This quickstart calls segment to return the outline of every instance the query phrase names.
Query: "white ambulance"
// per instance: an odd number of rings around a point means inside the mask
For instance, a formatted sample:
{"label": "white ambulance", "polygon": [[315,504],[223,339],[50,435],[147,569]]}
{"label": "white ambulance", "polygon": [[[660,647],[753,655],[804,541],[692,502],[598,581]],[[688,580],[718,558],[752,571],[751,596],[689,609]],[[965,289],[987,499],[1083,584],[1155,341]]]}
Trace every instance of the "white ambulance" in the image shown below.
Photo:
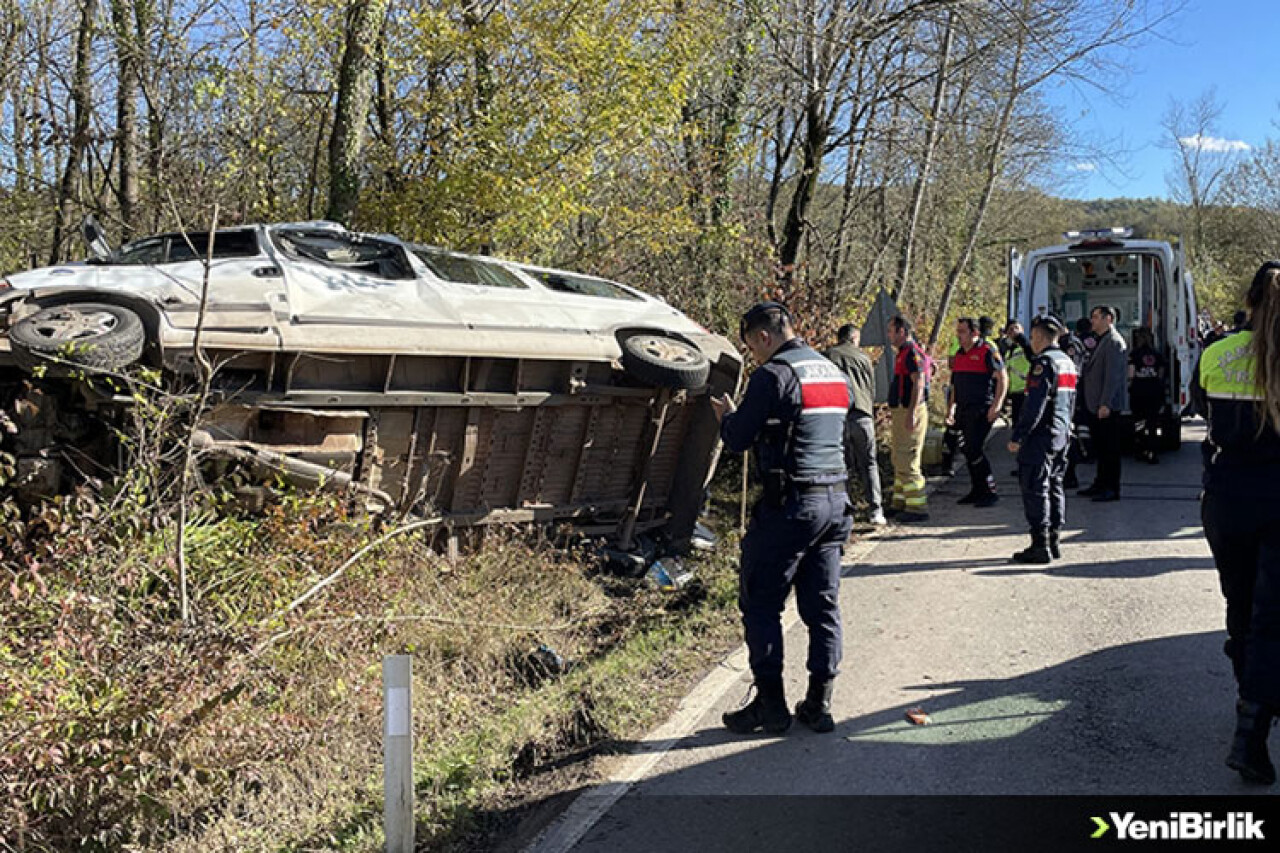
{"label": "white ambulance", "polygon": [[1164,354],[1168,365],[1166,407],[1161,424],[1162,445],[1173,450],[1180,444],[1180,421],[1189,404],[1189,385],[1199,351],[1197,335],[1197,308],[1191,278],[1180,243],[1132,239],[1132,228],[1111,228],[1064,233],[1065,243],[1029,251],[1025,256],[1014,247],[1009,254],[1008,316],[1027,327],[1035,316],[1050,312],[1073,327],[1080,318],[1087,318],[1095,305],[1107,305],[1117,309],[1116,328],[1131,344],[1133,329],[1144,326],[1152,329],[1156,348]]}

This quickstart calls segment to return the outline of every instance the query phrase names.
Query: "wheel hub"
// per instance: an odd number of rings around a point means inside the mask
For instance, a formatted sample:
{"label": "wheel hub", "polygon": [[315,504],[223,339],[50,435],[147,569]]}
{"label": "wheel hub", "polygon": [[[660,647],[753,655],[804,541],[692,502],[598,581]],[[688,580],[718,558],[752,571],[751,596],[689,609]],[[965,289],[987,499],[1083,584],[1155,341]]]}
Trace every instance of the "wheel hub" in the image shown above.
{"label": "wheel hub", "polygon": [[74,309],[67,309],[47,316],[33,329],[52,343],[79,341],[100,337],[108,334],[118,326],[119,320],[115,315],[105,311],[82,311]]}
{"label": "wheel hub", "polygon": [[645,336],[639,340],[639,348],[651,357],[666,362],[676,364],[697,364],[700,355],[684,343],[670,338],[659,336]]}

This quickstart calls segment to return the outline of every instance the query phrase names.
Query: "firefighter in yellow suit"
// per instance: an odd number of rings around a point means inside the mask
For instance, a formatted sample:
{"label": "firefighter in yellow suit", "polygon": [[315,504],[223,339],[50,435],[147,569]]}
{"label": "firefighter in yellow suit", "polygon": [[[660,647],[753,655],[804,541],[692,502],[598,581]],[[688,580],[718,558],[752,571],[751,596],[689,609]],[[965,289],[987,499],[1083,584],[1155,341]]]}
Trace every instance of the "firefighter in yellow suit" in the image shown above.
{"label": "firefighter in yellow suit", "polygon": [[894,484],[892,502],[885,514],[894,514],[898,522],[915,522],[928,520],[925,488],[926,482],[922,472],[921,459],[928,426],[927,406],[930,374],[929,357],[914,339],[910,321],[899,315],[891,319],[888,329],[890,342],[897,351],[888,399],[892,421],[892,437],[891,456],[894,468]]}

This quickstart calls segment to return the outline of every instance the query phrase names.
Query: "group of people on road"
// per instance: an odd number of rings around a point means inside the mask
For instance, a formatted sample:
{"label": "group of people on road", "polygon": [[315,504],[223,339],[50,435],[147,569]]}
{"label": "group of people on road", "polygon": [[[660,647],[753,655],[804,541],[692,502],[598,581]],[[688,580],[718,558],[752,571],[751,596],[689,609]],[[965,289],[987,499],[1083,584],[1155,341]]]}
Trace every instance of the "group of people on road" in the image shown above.
{"label": "group of people on road", "polygon": [[[855,511],[845,485],[850,470],[863,485],[872,525],[928,519],[921,457],[927,434],[932,362],[904,316],[893,317],[886,332],[895,352],[888,394],[894,483],[886,506],[875,456],[875,370],[852,324],[840,328],[835,346],[821,355],[798,337],[788,309],[776,301],[755,304],[742,318],[739,335],[757,364],[739,406],[725,395],[711,398],[727,450],[752,453],[763,491],[742,544],[738,594],[756,695],[722,721],[734,733],[785,733],[794,719],[820,733],[834,730],[831,697],[843,649],[839,603],[840,562]],[[1061,557],[1060,534],[1066,517],[1066,490],[1084,453],[1083,432],[1089,434],[1098,475],[1081,493],[1100,503],[1121,497],[1121,411],[1130,410],[1136,421],[1138,456],[1154,462],[1164,398],[1164,363],[1148,329],[1134,329],[1132,350],[1115,327],[1116,309],[1098,304],[1073,332],[1052,315],[1034,318],[1027,337],[1018,323],[1008,323],[1000,341],[990,341],[991,320],[967,317],[959,319],[945,408],[947,425],[968,469],[970,488],[958,501],[981,509],[998,503],[996,480],[984,447],[1007,397],[1012,401],[1008,449],[1013,455],[1031,544],[1011,557],[1019,563],[1046,564]],[[1280,524],[1280,321],[1280,261],[1260,268],[1247,295],[1248,318],[1240,332],[1206,347],[1194,381],[1195,402],[1210,424],[1205,449],[1203,522],[1227,602],[1227,651],[1238,685],[1237,726],[1227,763],[1249,781],[1271,784],[1276,776],[1267,751],[1267,734],[1280,712]],[[792,587],[808,634],[808,690],[792,716],[784,691],[781,613]]]}

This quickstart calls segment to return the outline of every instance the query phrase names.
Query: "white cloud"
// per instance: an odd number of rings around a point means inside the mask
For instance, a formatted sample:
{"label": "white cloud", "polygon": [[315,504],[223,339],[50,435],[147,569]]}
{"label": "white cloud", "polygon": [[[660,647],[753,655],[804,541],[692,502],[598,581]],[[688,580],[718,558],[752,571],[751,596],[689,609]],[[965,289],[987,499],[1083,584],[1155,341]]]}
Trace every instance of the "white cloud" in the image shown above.
{"label": "white cloud", "polygon": [[1251,146],[1242,140],[1234,140],[1197,134],[1193,136],[1179,137],[1180,144],[1189,148],[1195,148],[1206,151],[1222,153],[1243,152],[1251,150]]}
{"label": "white cloud", "polygon": [[1088,173],[1095,172],[1097,169],[1097,165],[1092,162],[1084,161],[1086,162],[1079,162],[1069,167],[1073,171]]}

